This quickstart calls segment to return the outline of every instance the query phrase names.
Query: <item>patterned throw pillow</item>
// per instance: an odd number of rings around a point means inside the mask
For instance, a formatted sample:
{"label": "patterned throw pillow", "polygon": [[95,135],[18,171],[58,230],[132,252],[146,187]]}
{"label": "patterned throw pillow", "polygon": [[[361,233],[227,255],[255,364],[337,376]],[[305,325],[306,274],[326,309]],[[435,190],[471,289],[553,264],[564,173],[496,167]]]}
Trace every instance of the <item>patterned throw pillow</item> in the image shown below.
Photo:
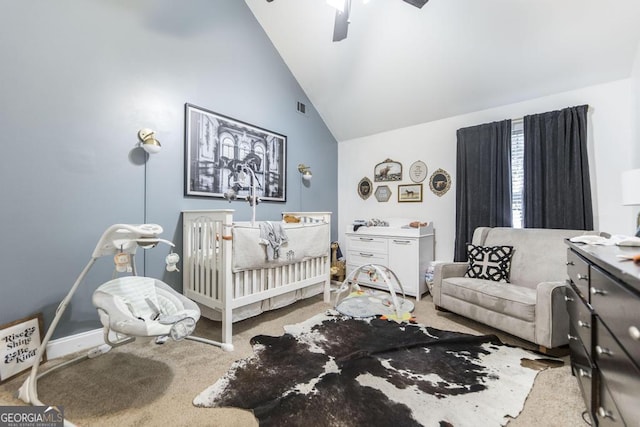
{"label": "patterned throw pillow", "polygon": [[511,260],[514,249],[512,246],[498,246],[486,247],[467,244],[467,253],[469,261],[469,265],[464,277],[483,279],[499,282],[509,282]]}

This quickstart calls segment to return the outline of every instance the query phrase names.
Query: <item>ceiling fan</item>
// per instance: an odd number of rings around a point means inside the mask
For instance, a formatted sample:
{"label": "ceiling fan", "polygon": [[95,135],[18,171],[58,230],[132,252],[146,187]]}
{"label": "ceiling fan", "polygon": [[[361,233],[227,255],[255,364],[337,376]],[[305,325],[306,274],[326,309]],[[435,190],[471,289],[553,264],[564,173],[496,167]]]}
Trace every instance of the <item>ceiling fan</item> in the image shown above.
{"label": "ceiling fan", "polygon": [[[351,0],[328,0],[336,9],[333,37],[333,42],[341,41],[347,37],[348,27],[350,22],[349,17],[351,6]],[[429,0],[402,0],[405,2],[418,8],[422,8]]]}
{"label": "ceiling fan", "polygon": [[[329,4],[336,8],[335,21],[334,25],[333,40],[335,42],[345,39],[347,36],[349,22],[349,16],[351,8],[351,0],[326,0]],[[422,8],[429,0],[402,0],[405,2],[418,8]],[[271,2],[274,0],[267,0],[267,2]]]}

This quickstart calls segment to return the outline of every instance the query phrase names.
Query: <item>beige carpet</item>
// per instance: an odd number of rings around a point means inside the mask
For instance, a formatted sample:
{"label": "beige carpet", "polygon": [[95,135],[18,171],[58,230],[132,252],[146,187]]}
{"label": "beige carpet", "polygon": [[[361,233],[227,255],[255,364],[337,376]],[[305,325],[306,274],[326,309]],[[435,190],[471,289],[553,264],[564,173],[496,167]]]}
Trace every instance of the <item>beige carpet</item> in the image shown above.
{"label": "beige carpet", "polygon": [[[234,353],[226,353],[217,348],[191,341],[174,342],[170,340],[162,346],[154,344],[152,340],[140,339],[135,343],[114,349],[105,355],[65,368],[42,379],[38,384],[39,397],[45,404],[63,405],[67,419],[81,426],[154,426],[159,425],[182,426],[247,426],[256,425],[253,415],[244,411],[229,409],[197,408],[192,405],[193,398],[224,374],[235,360],[252,354],[248,339],[257,334],[282,335],[284,325],[298,323],[330,308],[318,297],[234,324]],[[571,374],[568,357],[564,357],[565,367],[544,370],[539,373],[521,414],[510,422],[508,426],[586,426],[581,415],[585,409],[576,380]],[[453,314],[436,312],[429,296],[416,304],[415,314],[419,323],[442,329],[478,334],[495,333],[506,343],[533,349],[527,343]],[[16,397],[18,389],[24,380],[26,373],[0,386],[0,405],[22,405]],[[219,323],[201,319],[195,335],[219,340],[221,335]],[[469,420],[468,426],[474,426],[474,420]]]}

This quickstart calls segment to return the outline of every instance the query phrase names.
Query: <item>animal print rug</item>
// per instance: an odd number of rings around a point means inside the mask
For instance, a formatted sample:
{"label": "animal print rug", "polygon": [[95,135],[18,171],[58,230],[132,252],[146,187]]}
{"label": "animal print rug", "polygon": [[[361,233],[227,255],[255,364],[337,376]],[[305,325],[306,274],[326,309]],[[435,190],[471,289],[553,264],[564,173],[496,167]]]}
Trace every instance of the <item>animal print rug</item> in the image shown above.
{"label": "animal print rug", "polygon": [[362,320],[344,317],[333,310],[296,325],[286,326],[284,335],[277,337],[258,335],[251,340],[255,355],[235,362],[224,376],[194,399],[194,405],[204,407],[234,407],[252,410],[260,425],[295,426],[500,426],[520,413],[538,372],[554,361],[543,359],[528,351],[504,345],[493,335],[477,336],[441,330],[417,324],[403,324],[377,319]]}

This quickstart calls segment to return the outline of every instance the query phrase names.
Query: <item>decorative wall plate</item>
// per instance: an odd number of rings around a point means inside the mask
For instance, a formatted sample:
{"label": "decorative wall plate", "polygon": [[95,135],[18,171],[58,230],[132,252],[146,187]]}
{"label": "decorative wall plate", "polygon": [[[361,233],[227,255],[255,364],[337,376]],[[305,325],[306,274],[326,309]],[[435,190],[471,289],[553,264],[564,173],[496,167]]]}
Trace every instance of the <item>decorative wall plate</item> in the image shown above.
{"label": "decorative wall plate", "polygon": [[363,177],[358,184],[358,186],[357,190],[360,197],[364,200],[368,199],[372,193],[373,185],[370,179],[366,177]]}
{"label": "decorative wall plate", "polygon": [[378,202],[386,202],[390,199],[391,195],[391,189],[386,185],[381,185],[376,188],[375,192],[375,196]]}
{"label": "decorative wall plate", "polygon": [[422,182],[426,179],[428,170],[426,164],[420,160],[413,163],[410,167],[409,171],[409,175],[412,181],[418,183]]}
{"label": "decorative wall plate", "polygon": [[441,169],[437,169],[431,176],[429,181],[429,185],[432,192],[438,196],[442,196],[450,189],[451,185],[451,179],[449,175],[445,170]]}
{"label": "decorative wall plate", "polygon": [[386,159],[386,160],[376,165],[374,169],[374,182],[398,181],[402,181],[402,164],[398,162],[394,161],[390,159]]}

